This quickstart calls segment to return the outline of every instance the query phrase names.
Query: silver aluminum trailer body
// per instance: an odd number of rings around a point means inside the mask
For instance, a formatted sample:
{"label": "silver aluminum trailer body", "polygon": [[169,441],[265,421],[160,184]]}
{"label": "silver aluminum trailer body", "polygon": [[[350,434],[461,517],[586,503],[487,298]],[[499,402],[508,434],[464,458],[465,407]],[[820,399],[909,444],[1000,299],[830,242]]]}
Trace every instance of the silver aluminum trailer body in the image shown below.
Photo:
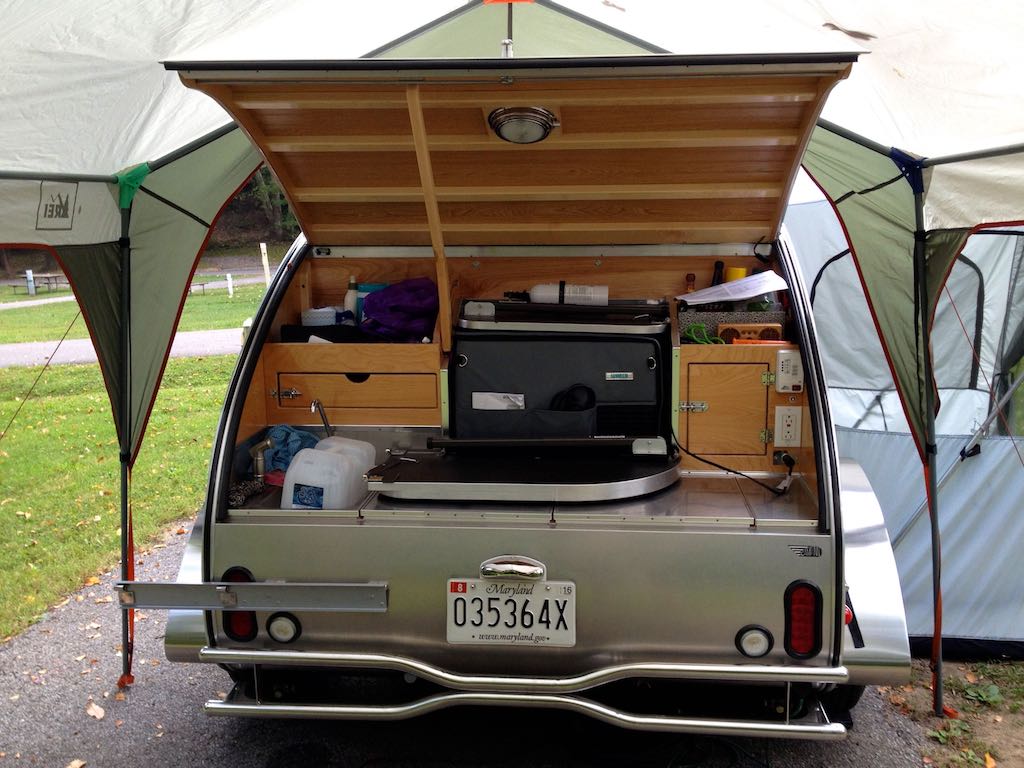
{"label": "silver aluminum trailer body", "polygon": [[[463,705],[563,708],[632,729],[826,739],[843,737],[845,717],[859,686],[906,679],[910,659],[898,578],[880,510],[858,466],[838,460],[806,295],[777,221],[801,151],[825,94],[853,59],[829,54],[759,61],[647,56],[618,61],[272,64],[232,67],[210,64],[173,65],[188,83],[220,99],[261,147],[288,191],[305,232],[286,256],[242,350],[216,439],[206,505],[196,522],[177,585],[124,584],[121,604],[170,608],[166,650],[171,660],[222,664],[237,682],[229,700],[208,702],[210,714],[390,720]],[[511,475],[513,463],[530,464],[533,448],[510,441],[485,468],[488,483],[406,491],[393,463],[415,458],[430,438],[449,439],[459,353],[453,348],[455,299],[495,298],[518,285],[577,276],[606,281],[614,294],[668,308],[660,338],[658,428],[625,462],[657,467],[640,480],[608,477],[572,484],[558,480],[559,454],[547,444],[535,478]],[[316,433],[318,419],[301,410],[311,390],[329,391],[335,432],[374,443],[381,464],[360,502],[331,509],[282,509],[279,498],[229,505],[229,486],[246,476],[246,451],[282,420]],[[436,333],[423,345],[286,344],[281,329],[308,307],[339,302],[339,288],[356,269],[392,280],[429,274],[441,288]],[[671,297],[683,293],[688,269],[708,279],[717,259],[749,269],[771,266],[789,285],[785,323],[742,326],[736,333],[773,333],[802,371],[797,389],[772,385],[781,364],[770,346],[688,346]],[[526,116],[551,121],[540,148],[509,145],[489,133],[484,119],[495,106],[536,99],[553,106]],[[734,423],[753,420],[762,428],[754,452],[730,444]],[[388,695],[377,698],[345,686],[353,678],[378,678]],[[761,374],[743,396],[725,395],[751,365]],[[632,380],[643,373],[604,368],[607,381]],[[750,132],[734,130],[733,119],[766,126]],[[648,115],[627,122],[625,104]],[[794,431],[783,443],[772,424]],[[702,432],[706,412],[720,420]]]}

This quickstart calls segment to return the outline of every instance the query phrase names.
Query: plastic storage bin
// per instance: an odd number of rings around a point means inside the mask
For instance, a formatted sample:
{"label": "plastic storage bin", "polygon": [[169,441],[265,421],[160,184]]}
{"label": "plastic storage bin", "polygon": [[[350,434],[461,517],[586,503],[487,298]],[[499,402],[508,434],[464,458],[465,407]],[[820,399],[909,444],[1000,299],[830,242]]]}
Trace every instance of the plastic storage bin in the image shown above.
{"label": "plastic storage bin", "polygon": [[364,471],[357,466],[357,461],[351,457],[338,452],[308,448],[297,452],[286,473],[281,502],[281,509],[346,509],[355,507],[365,496],[366,484],[363,478]]}

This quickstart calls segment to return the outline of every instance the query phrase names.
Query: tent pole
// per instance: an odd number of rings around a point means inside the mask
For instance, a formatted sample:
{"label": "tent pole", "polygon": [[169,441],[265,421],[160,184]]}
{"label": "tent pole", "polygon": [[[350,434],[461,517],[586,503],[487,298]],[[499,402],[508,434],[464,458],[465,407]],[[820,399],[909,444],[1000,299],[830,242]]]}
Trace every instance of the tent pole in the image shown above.
{"label": "tent pole", "polygon": [[851,131],[835,123],[819,117],[815,124],[819,127],[886,157],[891,157],[893,148],[881,144]]}
{"label": "tent pole", "polygon": [[938,502],[936,478],[937,470],[937,450],[935,420],[936,397],[933,385],[934,373],[930,342],[930,304],[926,274],[926,235],[924,227],[924,192],[922,186],[916,186],[914,193],[916,224],[914,254],[918,316],[922,341],[921,359],[923,364],[925,434],[924,449],[926,495],[930,516],[933,601],[933,639],[931,661],[933,676],[933,706],[935,716],[943,716],[942,623],[941,571],[941,540],[938,515]]}
{"label": "tent pole", "polygon": [[[121,367],[120,442],[121,496],[120,521],[121,525],[121,581],[132,581],[134,574],[130,524],[130,463],[131,459],[130,334],[130,242],[129,238],[130,208],[121,208],[121,236],[120,240],[121,272],[120,311],[121,320],[120,359]],[[132,616],[129,609],[122,607],[122,675],[118,685],[130,683],[133,652],[131,630]]]}

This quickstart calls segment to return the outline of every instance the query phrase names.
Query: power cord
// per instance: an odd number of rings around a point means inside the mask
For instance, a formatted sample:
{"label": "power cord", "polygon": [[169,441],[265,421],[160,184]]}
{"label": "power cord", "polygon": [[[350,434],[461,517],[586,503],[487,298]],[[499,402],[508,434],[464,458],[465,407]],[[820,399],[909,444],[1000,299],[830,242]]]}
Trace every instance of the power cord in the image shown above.
{"label": "power cord", "polygon": [[777,497],[785,494],[792,483],[793,470],[797,461],[787,452],[783,452],[780,458],[788,470],[787,476],[778,485],[774,487],[740,471],[725,466],[698,455],[682,447],[676,435],[674,427],[671,427],[671,435],[676,448],[692,458],[721,470],[744,478],[760,486]]}

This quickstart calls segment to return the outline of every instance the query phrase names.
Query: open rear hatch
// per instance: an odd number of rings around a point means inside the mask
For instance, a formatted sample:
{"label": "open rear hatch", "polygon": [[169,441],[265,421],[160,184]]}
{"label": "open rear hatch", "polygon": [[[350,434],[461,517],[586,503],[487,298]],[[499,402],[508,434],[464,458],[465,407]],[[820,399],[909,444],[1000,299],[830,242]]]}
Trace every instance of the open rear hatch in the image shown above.
{"label": "open rear hatch", "polygon": [[[756,243],[774,241],[802,153],[829,90],[847,74],[855,53],[731,57],[644,56],[579,59],[437,60],[398,61],[366,59],[330,62],[173,62],[184,83],[217,99],[251,137],[282,184],[305,235],[313,245],[431,245],[443,286],[445,246],[672,244]],[[451,304],[442,297],[441,324],[444,349],[450,349]],[[492,124],[514,139],[547,136],[527,145],[501,139]]]}
{"label": "open rear hatch", "polygon": [[[465,499],[606,500],[659,490],[677,479],[670,394],[674,391],[669,307],[634,308],[639,317],[656,310],[659,319],[644,339],[627,326],[613,327],[579,310],[555,319],[533,307],[523,319],[470,322],[455,304],[461,296],[449,271],[446,249],[544,247],[769,243],[774,241],[804,147],[829,89],[848,72],[853,53],[760,57],[651,56],[584,59],[192,63],[173,63],[185,83],[214,97],[233,115],[268,159],[311,245],[355,247],[431,246],[439,291],[440,351],[450,355],[452,421],[448,442],[437,452],[390,462],[370,472],[371,488],[402,498]],[[542,410],[514,413],[469,402],[480,393],[525,392]],[[581,382],[597,403],[594,414],[549,410],[548,403]],[[464,440],[506,437],[501,467],[505,480],[496,479],[489,446]],[[576,436],[600,438],[601,456],[557,441]],[[535,437],[547,445],[514,445],[512,439]],[[517,367],[522,381],[500,380]]]}

